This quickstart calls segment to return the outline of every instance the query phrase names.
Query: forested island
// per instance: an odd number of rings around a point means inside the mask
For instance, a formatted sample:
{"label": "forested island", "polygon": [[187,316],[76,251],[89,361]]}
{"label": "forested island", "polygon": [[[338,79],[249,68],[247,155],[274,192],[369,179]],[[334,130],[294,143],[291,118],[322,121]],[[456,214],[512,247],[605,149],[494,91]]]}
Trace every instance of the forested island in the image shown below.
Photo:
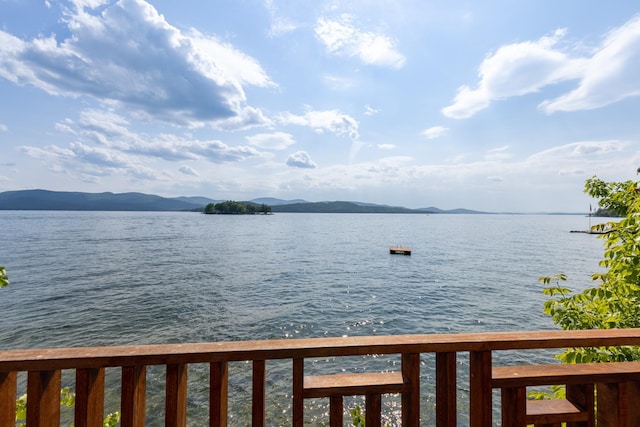
{"label": "forested island", "polygon": [[248,202],[225,201],[220,203],[208,203],[205,207],[203,213],[208,214],[272,214],[272,208],[264,203],[259,205],[254,203]]}

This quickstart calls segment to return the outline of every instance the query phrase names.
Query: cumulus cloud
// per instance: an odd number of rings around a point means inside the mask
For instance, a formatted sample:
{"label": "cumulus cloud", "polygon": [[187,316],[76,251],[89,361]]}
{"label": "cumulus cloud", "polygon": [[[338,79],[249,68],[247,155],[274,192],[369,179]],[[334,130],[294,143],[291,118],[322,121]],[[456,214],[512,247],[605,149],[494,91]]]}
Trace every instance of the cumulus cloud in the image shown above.
{"label": "cumulus cloud", "polygon": [[286,163],[287,166],[298,168],[304,168],[311,169],[316,168],[316,165],[311,159],[307,152],[302,151],[298,151],[290,155],[287,160]]}
{"label": "cumulus cloud", "polygon": [[386,35],[372,32],[362,31],[354,26],[352,15],[344,14],[332,20],[324,18],[318,19],[315,30],[316,37],[322,42],[329,53],[340,56],[356,57],[367,64],[399,69],[405,65],[406,60],[405,56],[396,50],[394,41]]}
{"label": "cumulus cloud", "polygon": [[353,139],[359,138],[358,130],[359,124],[357,120],[346,114],[342,113],[338,110],[327,110],[325,111],[308,111],[303,115],[297,115],[287,112],[280,114],[278,120],[282,124],[291,124],[313,128],[316,132],[321,133],[327,131],[340,135],[347,135]]}
{"label": "cumulus cloud", "polygon": [[626,98],[640,95],[640,75],[638,71],[640,67],[640,16],[637,16],[622,26],[610,32],[605,38],[600,47],[592,57],[586,62],[581,81],[576,89],[553,100],[547,100],[540,105],[541,109],[549,114],[558,111],[573,111],[598,108],[614,103]]}
{"label": "cumulus cloud", "polygon": [[424,136],[428,139],[433,139],[445,136],[449,129],[445,127],[441,126],[435,126],[425,129],[421,134]]}
{"label": "cumulus cloud", "polygon": [[[129,131],[128,120],[114,113],[96,110],[85,110],[78,121],[67,119],[56,128],[71,136],[75,139],[65,147],[53,145],[43,147],[23,146],[19,149],[29,156],[40,160],[51,170],[68,175],[82,175],[82,180],[86,181],[94,177],[111,176],[128,177],[138,179],[158,179],[164,173],[155,170],[153,166],[166,162],[203,161],[216,164],[238,163],[251,158],[262,157],[262,153],[250,146],[233,146],[217,140],[207,140],[195,139],[173,134],[162,133],[153,135]],[[177,169],[184,175],[198,176],[197,172],[188,166],[181,165]]]}
{"label": "cumulus cloud", "polygon": [[123,117],[112,112],[97,110],[86,110],[81,113],[80,118],[76,123],[67,119],[64,124],[59,124],[57,128],[73,135],[85,144],[92,143],[112,150],[137,156],[143,156],[170,161],[178,161],[203,159],[213,163],[237,162],[252,157],[262,156],[255,148],[247,146],[230,146],[218,140],[203,140],[191,139],[176,135],[160,133],[154,136],[136,133],[129,130],[129,121]]}
{"label": "cumulus cloud", "polygon": [[566,30],[558,30],[551,36],[545,36],[536,41],[518,43],[502,46],[493,54],[488,56],[482,63],[479,70],[479,82],[477,88],[473,89],[467,86],[463,86],[459,89],[452,105],[445,107],[442,111],[445,116],[458,119],[467,118],[488,107],[492,101],[504,99],[538,91],[545,86],[566,80],[579,78],[585,60],[572,58],[557,48],[557,44],[565,34]]}
{"label": "cumulus cloud", "polygon": [[259,134],[247,137],[247,139],[250,145],[265,149],[282,150],[296,143],[293,135],[283,132],[275,132],[268,134]]}
{"label": "cumulus cloud", "polygon": [[459,88],[452,104],[442,109],[444,115],[452,118],[461,119],[467,118],[486,108],[494,101],[536,92],[547,86],[561,82],[574,80],[578,82],[576,88],[556,98],[543,101],[538,107],[548,114],[560,111],[576,111],[603,107],[629,97],[640,96],[640,75],[637,71],[640,66],[640,16],[636,16],[621,26],[607,33],[599,46],[594,47],[588,56],[572,56],[571,52],[577,51],[576,46],[559,46],[567,30],[557,30],[553,35],[543,37],[536,41],[510,44],[501,47],[494,53],[485,58],[479,69],[479,83],[475,89],[465,85]]}
{"label": "cumulus cloud", "polygon": [[215,37],[192,30],[183,32],[170,24],[148,3],[142,0],[121,0],[117,1],[77,1],[64,10],[62,20],[68,33],[38,37],[32,40],[24,40],[0,30],[0,76],[16,84],[35,86],[52,95],[77,97],[88,96],[109,104],[126,108],[146,117],[182,125],[197,126],[207,123],[215,123],[236,128],[247,127],[268,122],[255,108],[248,106],[243,86],[248,84],[261,87],[275,86],[257,61]]}

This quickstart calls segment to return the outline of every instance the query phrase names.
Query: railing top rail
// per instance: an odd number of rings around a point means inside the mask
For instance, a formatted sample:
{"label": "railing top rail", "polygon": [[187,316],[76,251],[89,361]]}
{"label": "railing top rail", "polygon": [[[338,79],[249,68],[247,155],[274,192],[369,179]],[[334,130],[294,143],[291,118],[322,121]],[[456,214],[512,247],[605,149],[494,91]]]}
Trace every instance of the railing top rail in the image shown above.
{"label": "railing top rail", "polygon": [[561,331],[557,330],[539,331],[472,333],[468,334],[424,334],[291,339],[148,345],[8,350],[0,351],[0,372],[55,369],[94,368],[116,366],[157,365],[177,363],[201,363],[234,361],[281,359],[378,354],[453,352],[537,349],[607,346],[640,345],[640,329],[628,329]]}

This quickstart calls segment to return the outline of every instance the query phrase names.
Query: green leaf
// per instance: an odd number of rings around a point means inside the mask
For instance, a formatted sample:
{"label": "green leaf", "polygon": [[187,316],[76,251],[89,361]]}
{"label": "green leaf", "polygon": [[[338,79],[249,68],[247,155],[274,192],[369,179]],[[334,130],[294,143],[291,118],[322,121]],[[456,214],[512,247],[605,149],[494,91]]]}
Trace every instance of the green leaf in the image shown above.
{"label": "green leaf", "polygon": [[6,269],[4,266],[0,266],[0,288],[9,285],[9,281],[8,277],[6,273]]}

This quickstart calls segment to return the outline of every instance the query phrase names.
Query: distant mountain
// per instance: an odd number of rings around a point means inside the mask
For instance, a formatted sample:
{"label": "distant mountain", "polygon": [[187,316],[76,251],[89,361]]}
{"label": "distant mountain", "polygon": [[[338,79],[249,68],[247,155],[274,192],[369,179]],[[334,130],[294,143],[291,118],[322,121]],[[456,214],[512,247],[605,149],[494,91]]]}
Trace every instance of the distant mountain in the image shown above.
{"label": "distant mountain", "polygon": [[[167,198],[155,195],[134,192],[126,193],[113,193],[109,192],[99,193],[67,192],[40,190],[23,190],[19,191],[9,191],[0,193],[0,210],[63,210],[106,211],[202,211],[208,203],[219,203],[226,200],[216,200],[200,196]],[[302,199],[288,200],[266,197],[251,200],[247,203],[264,204],[270,206],[273,212],[328,213],[405,213],[418,214],[441,213],[483,213],[466,209],[442,210],[434,207],[418,209],[412,209],[401,207],[349,201],[308,202]]]}
{"label": "distant mountain", "polygon": [[187,197],[182,196],[182,197],[171,198],[173,199],[171,200],[177,200],[185,202],[190,203],[203,207],[210,203],[218,203],[226,201],[224,200],[216,200],[204,197],[197,196]]}
{"label": "distant mountain", "polygon": [[41,190],[25,190],[21,191],[11,191],[0,193],[0,210],[80,210],[103,211],[187,211],[205,207],[200,203],[194,203],[182,200],[166,198],[140,193],[125,193],[115,194],[110,192],[98,193],[64,192]]}
{"label": "distant mountain", "polygon": [[273,206],[291,204],[306,203],[310,203],[302,199],[286,200],[281,199],[266,197],[262,198],[258,198],[250,200],[250,202],[260,205],[261,204],[265,204],[269,206]]}
{"label": "distant mountain", "polygon": [[421,210],[411,209],[400,207],[394,207],[381,205],[365,204],[361,204],[353,202],[339,201],[333,202],[314,202],[298,203],[272,206],[272,212],[278,212],[323,213],[409,213],[424,214],[429,212]]}
{"label": "distant mountain", "polygon": [[454,209],[448,210],[444,210],[434,207],[429,207],[427,208],[422,208],[418,209],[420,210],[432,213],[436,213],[457,214],[487,214],[488,212],[477,211],[461,208]]}

